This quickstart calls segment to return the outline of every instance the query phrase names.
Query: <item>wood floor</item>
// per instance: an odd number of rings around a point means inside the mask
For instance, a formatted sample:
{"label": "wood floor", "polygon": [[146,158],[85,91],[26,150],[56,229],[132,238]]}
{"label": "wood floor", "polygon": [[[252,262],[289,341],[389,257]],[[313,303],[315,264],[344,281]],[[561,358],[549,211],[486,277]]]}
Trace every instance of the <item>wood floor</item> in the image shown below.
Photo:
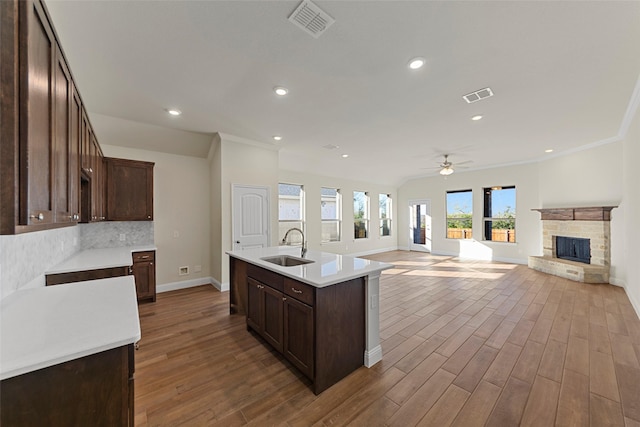
{"label": "wood floor", "polygon": [[383,360],[370,369],[362,367],[317,397],[309,390],[309,382],[257,337],[246,330],[244,317],[228,314],[228,293],[220,293],[209,285],[157,295],[157,302],[140,306],[142,338],[136,357],[135,395],[136,425],[165,426],[243,426],[451,426],[640,426],[640,322],[623,289],[609,285],[585,285],[530,270],[526,266],[484,262],[461,262],[454,258],[396,251],[368,257],[392,263],[397,267],[382,274],[380,300]]}

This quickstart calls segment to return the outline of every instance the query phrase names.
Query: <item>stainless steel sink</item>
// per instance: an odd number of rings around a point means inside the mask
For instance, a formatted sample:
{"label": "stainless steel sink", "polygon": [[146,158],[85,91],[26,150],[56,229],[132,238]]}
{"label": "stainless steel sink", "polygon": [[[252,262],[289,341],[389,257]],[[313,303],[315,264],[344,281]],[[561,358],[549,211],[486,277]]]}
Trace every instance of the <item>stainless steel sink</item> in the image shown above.
{"label": "stainless steel sink", "polygon": [[278,265],[287,267],[291,266],[295,266],[312,263],[315,261],[294,257],[287,255],[278,255],[280,256],[263,257],[261,260],[272,263]]}

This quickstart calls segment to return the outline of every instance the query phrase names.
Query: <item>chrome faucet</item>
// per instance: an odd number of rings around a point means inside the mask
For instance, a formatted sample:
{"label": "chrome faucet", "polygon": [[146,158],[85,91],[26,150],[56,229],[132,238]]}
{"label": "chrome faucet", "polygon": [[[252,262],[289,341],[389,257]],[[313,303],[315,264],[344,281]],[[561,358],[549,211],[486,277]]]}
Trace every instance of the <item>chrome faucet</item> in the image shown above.
{"label": "chrome faucet", "polygon": [[301,234],[302,238],[302,240],[301,257],[304,258],[307,252],[306,241],[305,242],[304,232],[299,228],[295,228],[295,227],[288,230],[287,230],[281,242],[283,245],[287,245],[287,239],[291,231],[297,231]]}

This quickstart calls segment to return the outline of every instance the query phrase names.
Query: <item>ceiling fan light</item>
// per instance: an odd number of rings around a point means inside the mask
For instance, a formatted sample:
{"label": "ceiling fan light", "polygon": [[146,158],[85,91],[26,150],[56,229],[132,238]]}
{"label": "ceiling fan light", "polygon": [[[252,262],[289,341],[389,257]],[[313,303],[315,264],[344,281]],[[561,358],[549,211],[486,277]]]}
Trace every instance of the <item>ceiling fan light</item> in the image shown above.
{"label": "ceiling fan light", "polygon": [[450,167],[444,167],[446,168],[442,168],[439,173],[444,176],[452,175],[451,174],[455,171]]}

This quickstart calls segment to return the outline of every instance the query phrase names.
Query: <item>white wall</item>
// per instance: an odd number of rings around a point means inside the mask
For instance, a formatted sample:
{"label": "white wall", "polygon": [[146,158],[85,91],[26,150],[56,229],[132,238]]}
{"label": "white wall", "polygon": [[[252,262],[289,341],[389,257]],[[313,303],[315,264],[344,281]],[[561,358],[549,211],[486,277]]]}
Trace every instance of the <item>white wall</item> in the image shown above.
{"label": "white wall", "polygon": [[627,262],[626,267],[626,279],[625,288],[628,296],[635,308],[636,312],[640,317],[640,244],[640,228],[637,223],[640,216],[640,119],[640,110],[637,106],[639,96],[636,91],[635,114],[630,114],[633,118],[627,134],[623,143],[623,154],[622,158],[624,179],[623,194],[625,213],[624,225],[626,241],[624,245]]}
{"label": "white wall", "polygon": [[222,281],[222,271],[226,256],[222,250],[222,152],[222,147],[220,137],[217,133],[213,139],[211,148],[208,156],[210,169],[211,191],[210,209],[211,215],[210,221],[211,225],[210,245],[211,251],[211,273],[218,286]]}
{"label": "white wall", "polygon": [[[350,180],[328,176],[323,176],[288,170],[279,170],[279,182],[303,185],[305,192],[305,203],[306,237],[309,249],[342,254],[367,254],[397,249],[397,192],[395,187]],[[321,187],[339,188],[342,196],[342,242],[321,243]],[[369,238],[363,239],[354,239],[353,210],[353,191],[364,191],[369,193],[370,201],[370,219]],[[378,200],[379,194],[390,194],[392,198],[392,223],[391,236],[380,237],[378,232],[379,226],[379,217]]]}
{"label": "white wall", "polygon": [[219,209],[221,213],[221,225],[220,242],[213,242],[214,245],[221,244],[221,259],[215,259],[214,263],[220,262],[221,277],[213,277],[220,282],[224,288],[228,288],[229,278],[229,259],[225,252],[232,249],[232,184],[242,184],[266,187],[270,188],[271,245],[275,245],[277,240],[276,232],[277,228],[277,213],[278,153],[275,148],[267,146],[263,147],[251,141],[229,135],[219,134],[220,140],[220,196],[220,206],[212,206],[212,211]]}
{"label": "white wall", "polygon": [[[181,282],[202,279],[202,283],[209,283],[211,274],[210,261],[210,189],[209,162],[204,158],[177,155],[152,151],[134,149],[111,145],[106,140],[100,144],[105,156],[154,162],[154,235],[157,248],[156,261],[157,287],[176,285]],[[181,276],[177,272],[181,266],[188,266],[191,274]],[[194,266],[201,266],[201,272],[195,272]]]}
{"label": "white wall", "polygon": [[[432,230],[432,253],[458,256],[477,259],[488,259],[527,264],[528,256],[541,254],[541,226],[538,213],[530,210],[539,207],[538,182],[538,164],[521,165],[489,169],[472,172],[456,172],[448,177],[436,176],[414,179],[402,184],[398,191],[399,197],[398,210],[399,244],[400,248],[408,248],[409,234],[409,217],[408,202],[413,199],[429,199],[431,204]],[[490,242],[482,242],[483,188],[495,186],[511,186],[516,185],[516,243]],[[473,240],[446,239],[446,191],[469,190],[473,190]]]}

